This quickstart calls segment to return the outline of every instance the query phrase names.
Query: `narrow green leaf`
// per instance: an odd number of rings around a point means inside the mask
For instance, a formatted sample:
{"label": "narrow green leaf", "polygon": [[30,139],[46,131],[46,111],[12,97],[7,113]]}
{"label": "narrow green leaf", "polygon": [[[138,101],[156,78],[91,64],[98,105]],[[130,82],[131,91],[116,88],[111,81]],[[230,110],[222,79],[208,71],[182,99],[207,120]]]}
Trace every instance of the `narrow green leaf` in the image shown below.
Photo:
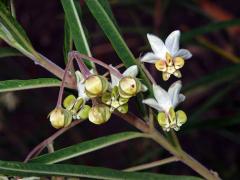
{"label": "narrow green leaf", "polygon": [[108,0],[99,0],[99,2],[108,15],[111,19],[117,29],[120,30],[117,24],[117,22],[115,18],[111,9],[111,7]]}
{"label": "narrow green leaf", "polygon": [[7,47],[3,47],[5,48],[0,48],[0,58],[14,56],[22,56],[22,54],[20,52],[13,48]]}
{"label": "narrow green leaf", "polygon": [[33,50],[33,48],[24,30],[14,17],[11,14],[7,9],[5,5],[0,1],[0,26],[4,26],[6,29],[11,35],[18,44],[24,49],[30,52],[34,51]]}
{"label": "narrow green leaf", "polygon": [[136,60],[124,41],[120,34],[118,30],[107,13],[102,6],[98,0],[94,0],[96,1],[85,1],[92,14],[95,18],[105,34],[108,38],[119,57],[125,65],[127,67],[128,67],[135,64],[138,65],[140,71],[140,75],[144,82],[148,87],[151,93],[152,93],[152,89],[151,84],[145,74],[141,67],[140,62],[141,61]]}
{"label": "narrow green leaf", "polygon": [[233,20],[229,20],[218,22],[212,23],[202,27],[194,29],[188,32],[183,33],[181,38],[182,42],[186,42],[192,39],[197,36],[212,32],[234,26],[239,26],[240,24],[240,19],[231,19]]}
{"label": "narrow green leaf", "polygon": [[31,160],[31,162],[43,163],[50,164],[59,162],[76,157],[81,155],[101,149],[108,146],[122,142],[128,140],[141,137],[147,137],[144,134],[135,132],[124,132],[120,133],[106,136],[91,140],[83,142],[82,143],[67,147],[56,151],[52,153],[43,155],[35,158],[36,159]]}
{"label": "narrow green leaf", "polygon": [[58,79],[50,78],[37,78],[39,79],[21,80],[10,80],[0,81],[0,92],[16,91],[21,90],[32,89],[48,87],[55,87],[60,85],[60,81]]}
{"label": "narrow green leaf", "polygon": [[149,173],[124,172],[122,171],[99,167],[94,167],[78,165],[59,164],[51,165],[47,165],[35,163],[22,163],[14,162],[0,161],[0,174],[15,176],[58,176],[77,177],[97,179],[120,180],[126,179],[129,180],[160,180],[158,179],[165,180],[200,180],[200,178],[191,176],[182,176],[168,175]]}
{"label": "narrow green leaf", "polygon": [[[79,16],[74,0],[61,0],[62,5],[67,19],[68,25],[69,25],[73,40],[77,50],[81,53],[86,55],[91,56],[91,54],[89,46],[87,41],[86,36],[84,32],[82,24],[80,20]],[[85,61],[85,64],[89,67],[94,67],[94,64],[88,61]]]}

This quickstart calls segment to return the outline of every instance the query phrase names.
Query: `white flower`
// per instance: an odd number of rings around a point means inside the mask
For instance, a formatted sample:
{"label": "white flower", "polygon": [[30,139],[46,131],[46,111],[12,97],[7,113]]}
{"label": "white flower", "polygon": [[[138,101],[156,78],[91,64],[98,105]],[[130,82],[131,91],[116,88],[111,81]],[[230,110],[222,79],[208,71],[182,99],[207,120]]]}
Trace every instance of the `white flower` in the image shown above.
{"label": "white flower", "polygon": [[185,96],[182,94],[180,94],[180,92],[182,85],[181,81],[177,81],[171,85],[168,90],[169,91],[166,91],[162,88],[159,86],[155,84],[153,84],[153,89],[155,100],[154,98],[150,98],[143,100],[143,104],[144,103],[155,109],[159,111],[158,118],[159,124],[161,125],[164,130],[169,131],[171,127],[172,128],[176,130],[178,130],[180,126],[186,122],[186,116],[184,112],[182,111],[177,111],[176,114],[174,110],[177,105],[185,100]]}
{"label": "white flower", "polygon": [[[135,78],[138,74],[138,69],[137,65],[133,65],[128,68],[122,73],[123,77],[129,77],[127,76]],[[111,81],[111,88],[115,87],[113,86],[118,86],[121,79],[122,78],[120,78],[116,76],[112,73],[110,71]],[[147,92],[147,87],[145,85],[141,84],[141,91],[145,92],[146,90]],[[117,71],[118,71],[117,69],[110,65],[111,67]]]}
{"label": "white flower", "polygon": [[77,80],[78,98],[79,97],[80,97],[85,101],[83,102],[87,102],[89,99],[89,98],[86,93],[85,91],[85,87],[84,82],[85,80],[83,76],[80,72],[81,71],[76,71],[75,73]]}
{"label": "white flower", "polygon": [[179,49],[180,32],[181,31],[178,30],[174,31],[166,38],[165,43],[162,40],[156,36],[151,34],[147,34],[147,37],[153,52],[149,52],[144,55],[141,59],[142,62],[153,63],[155,64],[155,66],[158,70],[163,72],[163,78],[164,80],[168,80],[171,74],[173,74],[177,77],[181,77],[181,73],[180,73],[179,69],[183,67],[184,63],[184,60],[188,59],[192,57],[192,54],[186,49]]}

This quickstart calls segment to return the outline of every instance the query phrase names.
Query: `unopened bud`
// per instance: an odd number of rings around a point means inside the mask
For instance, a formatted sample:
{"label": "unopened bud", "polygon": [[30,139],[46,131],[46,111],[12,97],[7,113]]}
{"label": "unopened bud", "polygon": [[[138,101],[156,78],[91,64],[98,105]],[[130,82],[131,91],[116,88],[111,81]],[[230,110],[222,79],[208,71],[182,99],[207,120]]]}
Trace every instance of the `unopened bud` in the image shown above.
{"label": "unopened bud", "polygon": [[89,105],[84,105],[81,109],[77,114],[77,119],[87,120],[86,119],[88,118],[89,114],[89,112],[91,108]]}
{"label": "unopened bud", "polygon": [[111,115],[110,108],[107,106],[103,104],[99,104],[97,105],[92,107],[89,112],[89,117],[88,115],[89,121],[90,121],[95,124],[99,125],[104,123],[108,121],[110,119]]}
{"label": "unopened bud", "polygon": [[61,108],[55,108],[54,110],[50,112],[49,116],[50,120],[52,126],[57,129],[69,126],[72,120],[72,115],[68,110]]}
{"label": "unopened bud", "polygon": [[91,98],[99,96],[103,94],[108,89],[109,85],[109,84],[106,78],[102,76],[96,75],[91,75],[93,76],[89,76],[85,81],[85,91],[87,95]]}
{"label": "unopened bud", "polygon": [[141,89],[141,82],[137,79],[129,76],[125,76],[127,77],[124,77],[120,80],[119,85],[119,93],[122,98],[129,98],[136,95]]}

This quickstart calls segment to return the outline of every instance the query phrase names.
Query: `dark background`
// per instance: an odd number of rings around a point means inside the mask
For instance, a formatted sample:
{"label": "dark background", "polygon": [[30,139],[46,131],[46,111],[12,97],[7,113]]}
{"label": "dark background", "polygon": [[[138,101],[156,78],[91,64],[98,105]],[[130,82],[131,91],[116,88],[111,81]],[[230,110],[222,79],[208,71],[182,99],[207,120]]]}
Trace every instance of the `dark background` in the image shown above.
{"label": "dark background", "polygon": [[[205,86],[188,92],[187,100],[178,108],[185,110],[189,118],[188,124],[177,133],[184,149],[194,157],[208,167],[218,172],[223,179],[238,179],[240,170],[239,111],[239,80],[235,78],[212,88]],[[239,1],[229,1],[225,0],[217,1],[198,0],[194,1],[146,0],[139,1],[111,0],[111,6],[124,38],[136,57],[150,50],[146,37],[146,33],[153,33],[165,39],[170,32],[176,29],[186,32],[213,22],[232,19],[239,17]],[[47,118],[48,113],[54,108],[57,100],[58,88],[39,89],[0,94],[0,160],[23,161],[32,148],[55,132]],[[45,0],[40,1],[23,0],[15,2],[17,19],[25,29],[35,48],[40,52],[64,69],[63,47],[64,15],[60,2],[56,0],[49,1]],[[74,159],[69,162],[73,163],[107,167],[119,169],[164,158],[170,155],[151,140],[137,139],[115,145]],[[183,48],[187,48],[193,53],[193,57],[187,61],[182,71],[183,76],[182,80],[184,85],[188,85],[195,81],[236,64],[230,60],[203,44],[199,37],[181,44]],[[55,141],[55,149],[61,148],[87,140],[110,134],[135,129],[123,121],[113,116],[109,122],[100,126],[95,126],[89,122],[85,122],[70,130]],[[80,1],[82,6],[82,20],[88,31],[88,37],[93,55],[102,61],[117,65],[120,61],[109,42],[88,10],[83,1]],[[42,77],[55,77],[25,57],[1,58],[0,80],[17,79],[28,79]],[[239,41],[240,29],[237,26],[207,34],[200,37],[217,46],[222,50],[238,57],[240,45]],[[154,172],[174,174],[195,174],[192,170],[181,163],[174,163],[149,170]],[[156,71],[152,65],[147,65],[151,72],[163,87],[167,87],[177,79],[172,76],[170,82],[162,82],[160,74]],[[138,114],[133,102],[130,110]],[[0,46],[7,46],[1,40]]]}

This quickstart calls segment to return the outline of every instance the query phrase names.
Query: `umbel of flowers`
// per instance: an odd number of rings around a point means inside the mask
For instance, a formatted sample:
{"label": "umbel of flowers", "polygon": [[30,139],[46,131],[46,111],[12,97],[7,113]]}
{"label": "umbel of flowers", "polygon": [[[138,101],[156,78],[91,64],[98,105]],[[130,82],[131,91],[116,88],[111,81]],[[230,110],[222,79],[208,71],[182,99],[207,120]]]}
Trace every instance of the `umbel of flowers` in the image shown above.
{"label": "umbel of flowers", "polygon": [[[109,70],[111,81],[109,82],[105,76],[98,75],[91,72],[87,69],[88,72],[87,76],[78,71],[75,73],[77,81],[78,97],[71,95],[67,96],[63,102],[63,107],[56,107],[50,114],[50,121],[53,127],[58,128],[66,127],[71,124],[72,119],[87,119],[91,122],[98,125],[105,123],[110,119],[111,115],[114,111],[118,111],[120,113],[128,113],[128,103],[130,98],[137,95],[138,93],[148,91],[147,87],[137,78],[138,72],[138,67],[135,65],[129,67],[121,74],[118,69],[110,65],[105,64],[93,58],[87,58],[90,60],[101,65]],[[162,77],[164,81],[168,80],[172,74],[180,79],[181,75],[180,69],[184,66],[185,60],[190,58],[192,55],[188,50],[179,48],[180,31],[178,30],[171,33],[164,42],[159,38],[151,34],[146,34],[153,52],[148,52],[141,58],[141,62],[154,63],[157,70],[162,72]],[[182,84],[180,80],[178,80],[169,87],[168,92],[154,82],[152,87],[154,96],[153,98],[144,99],[143,103],[158,111],[156,119],[164,131],[168,131],[171,129],[178,131],[183,124],[187,121],[187,117],[184,111],[175,109],[177,105],[185,100],[185,96],[179,92],[181,91]],[[92,106],[87,105],[90,99],[92,102]],[[80,67],[81,70],[87,67]],[[80,65],[84,66],[82,62]]]}

